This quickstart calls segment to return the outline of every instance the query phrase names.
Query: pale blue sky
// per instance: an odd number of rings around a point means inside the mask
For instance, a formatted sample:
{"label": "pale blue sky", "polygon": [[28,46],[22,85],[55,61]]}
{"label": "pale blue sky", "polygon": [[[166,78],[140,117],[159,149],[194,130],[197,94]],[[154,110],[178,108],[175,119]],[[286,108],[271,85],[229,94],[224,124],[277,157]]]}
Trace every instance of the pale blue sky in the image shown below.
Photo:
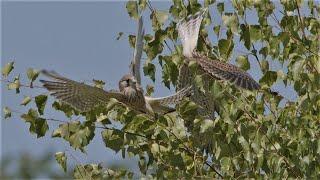
{"label": "pale blue sky", "polygon": [[[39,69],[45,69],[54,70],[65,76],[75,80],[84,81],[90,81],[94,78],[104,80],[107,88],[117,89],[117,83],[121,76],[128,72],[129,63],[132,57],[133,50],[128,45],[127,35],[136,33],[136,22],[128,17],[125,7],[125,2],[25,2],[2,2],[1,12],[2,18],[2,36],[1,65],[11,60],[15,60],[15,68],[12,74],[24,73],[28,67]],[[18,154],[27,151],[35,155],[49,150],[58,151],[71,150],[67,142],[57,138],[53,139],[50,138],[53,129],[57,127],[57,123],[49,122],[50,129],[45,138],[38,139],[28,131],[29,125],[22,121],[19,116],[15,115],[9,121],[1,121],[2,155],[11,154]],[[116,162],[121,163],[127,163],[122,158],[106,148],[101,139],[100,131],[96,131],[96,136],[87,148],[88,155],[73,152],[84,163],[97,163],[102,162],[106,165]],[[13,109],[24,112],[28,109],[19,105],[24,95],[33,95],[45,91],[36,89],[22,89],[22,94],[17,96],[13,91],[8,91],[5,86],[2,86],[1,100],[2,106],[8,106]],[[169,91],[160,82],[161,74],[158,69],[155,87],[157,96],[170,94],[173,90]],[[62,113],[50,111],[49,105],[45,111],[45,117],[65,118]],[[168,10],[170,3],[153,2],[153,6],[158,9]],[[149,10],[144,18],[146,33],[152,32],[149,17]],[[253,68],[249,71],[257,81],[261,77],[260,72]],[[211,40],[215,43],[217,38],[212,33],[212,28],[208,28]],[[116,37],[121,30],[125,35],[118,41]],[[256,23],[255,15],[251,14],[249,22]],[[146,78],[143,78],[143,86],[152,82]],[[211,11],[214,20],[221,21]],[[247,51],[241,46],[236,46],[238,50]],[[254,60],[250,58],[253,67],[257,67]],[[25,73],[21,82],[27,82]],[[134,170],[138,167],[134,164],[129,163]],[[231,61],[240,53],[236,52]],[[37,80],[36,84],[40,84]]]}

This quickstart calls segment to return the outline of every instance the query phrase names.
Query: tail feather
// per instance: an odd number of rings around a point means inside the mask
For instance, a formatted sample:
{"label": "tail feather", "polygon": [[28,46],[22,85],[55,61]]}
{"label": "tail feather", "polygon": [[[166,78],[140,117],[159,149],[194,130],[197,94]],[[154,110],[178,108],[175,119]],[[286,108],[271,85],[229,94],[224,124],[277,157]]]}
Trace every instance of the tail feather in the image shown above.
{"label": "tail feather", "polygon": [[192,57],[192,54],[197,45],[198,37],[201,23],[203,19],[204,15],[207,11],[208,9],[206,8],[204,9],[203,9],[194,15],[190,15],[184,19],[180,20],[177,25],[178,30],[178,34],[182,42],[183,50],[183,55],[186,57]]}

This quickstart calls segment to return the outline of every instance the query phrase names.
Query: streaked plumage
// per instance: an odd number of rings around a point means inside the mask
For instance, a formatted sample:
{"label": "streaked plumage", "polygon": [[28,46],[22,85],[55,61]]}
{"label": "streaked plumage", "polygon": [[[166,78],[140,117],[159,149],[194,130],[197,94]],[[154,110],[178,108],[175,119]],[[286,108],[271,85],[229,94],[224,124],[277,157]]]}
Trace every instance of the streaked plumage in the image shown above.
{"label": "streaked plumage", "polygon": [[145,113],[153,116],[155,112],[162,114],[169,112],[176,110],[166,105],[178,103],[186,96],[190,95],[191,91],[190,87],[185,88],[175,94],[166,97],[158,98],[147,97],[143,95],[143,90],[132,75],[127,75],[123,76],[119,82],[119,92],[111,91],[105,91],[99,88],[91,86],[68,79],[56,73],[43,70],[42,73],[48,77],[55,80],[54,81],[40,80],[43,84],[43,86],[51,92],[53,96],[62,101],[70,105],[81,112],[86,112],[99,105],[103,105],[107,104],[110,98],[114,98],[125,105],[134,110],[141,113]]}
{"label": "streaked plumage", "polygon": [[178,24],[178,34],[182,42],[183,48],[183,54],[187,59],[187,61],[193,60],[197,62],[197,63],[204,71],[208,73],[214,78],[223,80],[228,81],[234,84],[239,87],[251,90],[259,89],[260,85],[247,73],[234,65],[211,59],[195,51],[197,44],[201,22],[202,22],[203,16],[208,9],[205,9],[193,15],[189,16],[185,19],[182,19]]}

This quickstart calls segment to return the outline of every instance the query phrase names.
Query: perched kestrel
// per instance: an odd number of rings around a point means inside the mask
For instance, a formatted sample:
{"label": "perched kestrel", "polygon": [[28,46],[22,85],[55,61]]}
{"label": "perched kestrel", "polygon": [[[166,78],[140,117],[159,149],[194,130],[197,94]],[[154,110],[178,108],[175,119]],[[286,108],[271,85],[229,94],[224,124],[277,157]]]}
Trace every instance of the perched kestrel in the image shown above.
{"label": "perched kestrel", "polygon": [[179,103],[183,98],[191,93],[191,88],[189,87],[185,88],[174,94],[170,96],[158,98],[154,98],[145,96],[144,97],[143,90],[137,82],[134,76],[128,75],[123,76],[119,82],[119,91],[106,91],[100,88],[95,87],[74,81],[66,78],[56,73],[43,70],[42,73],[48,77],[55,80],[54,81],[40,80],[43,84],[43,86],[51,92],[54,97],[70,105],[81,112],[86,112],[99,105],[106,105],[111,97],[116,99],[123,104],[136,111],[140,113],[146,113],[154,117],[155,113],[164,114],[176,110],[167,105]]}
{"label": "perched kestrel", "polygon": [[207,10],[205,9],[193,15],[191,15],[186,18],[181,20],[177,25],[178,29],[178,34],[182,42],[183,50],[183,54],[186,58],[186,61],[194,61],[200,66],[202,70],[209,74],[215,79],[218,79],[228,81],[234,84],[238,87],[244,88],[250,90],[260,89],[260,85],[246,72],[242,70],[236,66],[216,60],[211,59],[205,56],[200,53],[195,51],[197,44],[199,33],[201,23],[204,15]]}

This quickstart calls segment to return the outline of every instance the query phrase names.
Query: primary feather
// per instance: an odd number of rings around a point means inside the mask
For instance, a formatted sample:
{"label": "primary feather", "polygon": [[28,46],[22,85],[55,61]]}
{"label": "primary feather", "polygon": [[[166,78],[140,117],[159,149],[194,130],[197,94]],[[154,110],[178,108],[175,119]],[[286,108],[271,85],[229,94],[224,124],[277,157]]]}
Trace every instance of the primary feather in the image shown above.
{"label": "primary feather", "polygon": [[49,72],[43,69],[42,73],[47,76],[55,80],[56,81],[40,80],[43,84],[44,87],[48,89],[52,93],[51,95],[64,102],[70,105],[81,112],[85,112],[99,105],[105,104],[111,99],[109,98],[114,98],[121,102],[126,101],[126,97],[119,92],[108,92],[96,87],[91,86],[68,79],[57,74],[53,72]]}

